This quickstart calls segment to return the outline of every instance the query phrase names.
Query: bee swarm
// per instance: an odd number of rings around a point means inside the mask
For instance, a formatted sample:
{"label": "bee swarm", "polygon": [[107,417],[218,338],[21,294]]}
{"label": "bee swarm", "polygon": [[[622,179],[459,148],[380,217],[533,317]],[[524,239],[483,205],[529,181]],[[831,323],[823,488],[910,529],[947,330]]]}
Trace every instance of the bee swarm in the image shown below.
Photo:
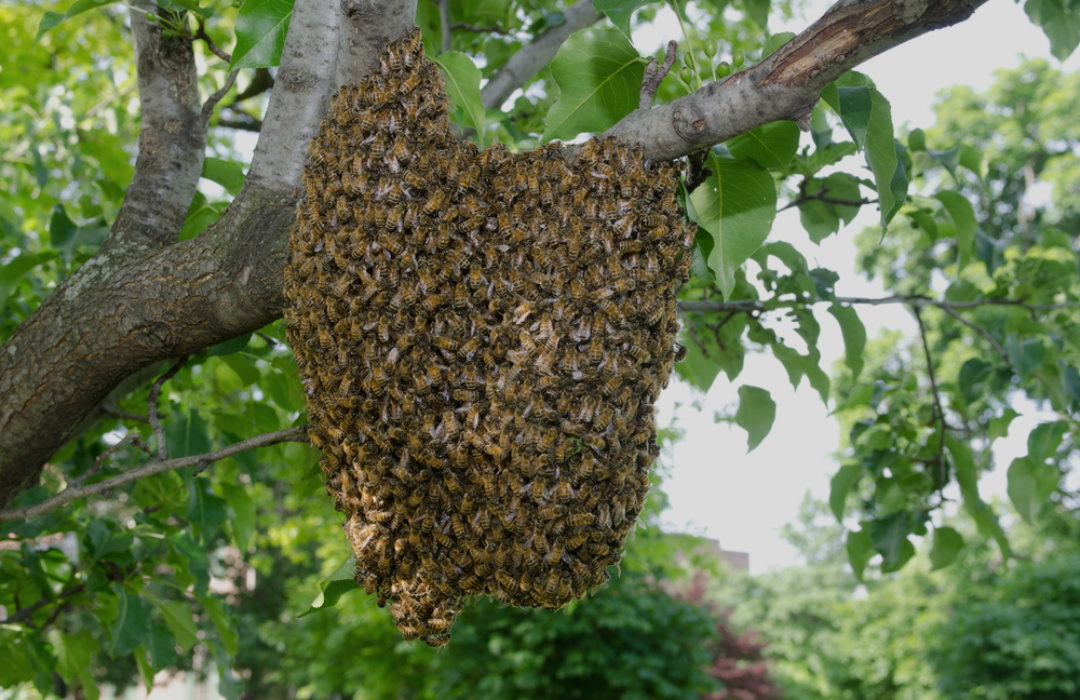
{"label": "bee swarm", "polygon": [[311,440],[324,453],[321,465],[357,558],[356,581],[389,608],[404,636],[443,645],[465,596],[486,594],[512,605],[557,608],[606,581],[648,492],[648,468],[657,455],[652,405],[670,373],[677,327],[674,292],[686,278],[690,235],[675,197],[677,174],[673,165],[644,162],[639,151],[595,138],[572,154],[557,144],[514,155],[498,145],[484,151],[452,137],[441,74],[424,56],[419,30],[387,47],[380,71],[337,92],[313,145],[284,285],[288,334],[307,390]]}

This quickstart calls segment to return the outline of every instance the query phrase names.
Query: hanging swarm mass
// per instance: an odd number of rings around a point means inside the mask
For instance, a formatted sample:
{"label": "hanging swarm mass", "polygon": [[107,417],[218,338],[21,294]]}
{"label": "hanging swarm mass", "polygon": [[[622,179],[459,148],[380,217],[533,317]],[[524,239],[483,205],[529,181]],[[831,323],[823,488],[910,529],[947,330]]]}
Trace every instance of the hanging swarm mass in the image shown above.
{"label": "hanging swarm mass", "polygon": [[311,441],[323,451],[322,467],[357,558],[356,581],[389,607],[404,636],[443,645],[465,596],[486,594],[512,605],[557,608],[606,581],[647,494],[649,468],[657,454],[652,406],[671,371],[677,328],[675,290],[686,279],[690,233],[676,200],[677,172],[670,164],[646,163],[638,151],[595,139],[571,154],[557,144],[516,155],[497,145],[483,152],[451,135],[441,74],[424,56],[419,30],[387,47],[380,70],[360,84],[339,90],[313,144],[285,282],[287,328],[307,391]]}

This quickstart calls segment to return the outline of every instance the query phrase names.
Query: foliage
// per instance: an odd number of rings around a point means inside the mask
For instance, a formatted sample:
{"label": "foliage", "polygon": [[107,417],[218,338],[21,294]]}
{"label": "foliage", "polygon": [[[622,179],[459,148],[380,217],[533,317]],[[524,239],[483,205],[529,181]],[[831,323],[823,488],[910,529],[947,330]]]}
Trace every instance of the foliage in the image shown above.
{"label": "foliage", "polygon": [[[958,497],[977,529],[940,524],[928,546],[935,568],[963,556],[959,545],[989,536],[1008,546],[1003,529],[977,487],[997,439],[1018,436],[1029,448],[1009,469],[1010,497],[1024,519],[1038,523],[1070,504],[1061,479],[1075,453],[1080,386],[1076,325],[1080,290],[1076,253],[1076,79],[1035,61],[1005,75],[986,96],[959,89],[939,105],[939,126],[896,140],[885,92],[857,73],[828,87],[804,134],[788,121],[766,125],[707,151],[703,183],[685,195],[698,231],[692,279],[681,292],[686,358],[677,371],[693,386],[707,390],[721,372],[736,381],[749,351],[769,353],[796,387],[804,381],[835,408],[849,435],[830,503],[839,519],[857,513],[861,528],[846,539],[846,550],[859,575],[876,555],[887,572],[911,560],[937,509]],[[289,443],[239,455],[207,467],[162,473],[29,519],[0,522],[0,645],[8,652],[0,686],[32,685],[40,693],[97,695],[101,684],[150,683],[158,670],[217,671],[227,696],[302,686],[310,696],[366,690],[372,697],[446,693],[452,677],[500,695],[531,691],[680,697],[714,687],[703,670],[720,624],[714,611],[678,600],[653,584],[673,571],[670,541],[642,533],[613,585],[560,615],[478,605],[461,621],[455,645],[443,657],[399,643],[384,614],[360,595],[343,596],[331,610],[297,618],[345,560],[346,546],[309,446]],[[0,163],[0,305],[0,337],[5,338],[101,245],[130,185],[138,131],[138,97],[122,2],[0,4],[0,23],[8,54],[0,73],[0,134],[8,146]],[[279,323],[187,358],[127,380],[13,506],[33,506],[66,487],[98,484],[162,455],[191,455],[303,422],[303,397]],[[636,105],[635,83],[646,58],[630,31],[656,17],[660,3],[598,2],[610,19],[575,36],[505,109],[484,109],[477,87],[543,31],[566,21],[556,2],[449,2],[451,26],[444,26],[437,3],[418,3],[417,18],[432,56],[448,30],[450,49],[439,61],[453,81],[457,120],[483,143],[499,140],[517,148],[606,128]],[[822,566],[744,582],[736,619],[763,628],[778,677],[792,697],[865,697],[931,687],[924,674],[901,669],[923,632],[949,612],[925,598],[946,584],[920,585],[921,599],[868,587],[875,604],[851,600],[856,578]],[[289,1],[201,2],[161,1],[153,19],[196,44],[205,95],[223,86],[228,69],[239,69],[239,92],[273,83],[261,68],[277,64],[292,9]],[[768,33],[768,18],[790,12],[788,2],[673,2],[683,32],[681,65],[661,84],[656,99],[669,102],[769,53],[785,39]],[[813,264],[816,243],[838,232],[867,204],[877,204],[882,226],[860,236],[861,266],[918,314],[917,342],[869,340],[854,300],[837,295],[838,273]],[[940,655],[942,683],[980,683],[989,695],[1041,691],[1036,669],[1064,676],[1075,645],[1063,632],[1048,665],[1032,635],[985,639],[986,675],[958,647]],[[228,124],[258,128],[255,100],[224,105],[212,121],[211,153],[180,238],[196,237],[219,216],[245,176]],[[1000,576],[1001,585],[1059,628],[1075,621],[1044,592],[1073,570],[1033,564]],[[747,430],[751,449],[767,437],[779,407],[761,387],[743,385],[734,421]],[[1028,2],[1028,13],[1047,28],[1060,56],[1077,44],[1071,5]],[[958,629],[976,632],[1017,618],[995,602],[975,598],[955,611]],[[818,347],[824,313],[843,332],[845,369],[831,380]],[[773,220],[785,208],[797,209],[806,240],[769,240]],[[1040,423],[1026,435],[1011,434],[1022,400]],[[753,660],[760,649],[736,630],[722,640]],[[993,686],[998,660],[1013,662],[1023,674]],[[905,614],[921,620],[899,639],[890,633]],[[837,643],[864,629],[874,644]],[[833,563],[839,547],[835,539],[819,553]]]}

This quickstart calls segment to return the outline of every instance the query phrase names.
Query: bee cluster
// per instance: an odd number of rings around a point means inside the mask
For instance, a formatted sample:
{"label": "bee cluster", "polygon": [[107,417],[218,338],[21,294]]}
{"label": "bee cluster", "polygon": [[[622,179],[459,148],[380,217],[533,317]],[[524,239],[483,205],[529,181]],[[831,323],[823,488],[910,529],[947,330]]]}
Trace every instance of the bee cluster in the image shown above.
{"label": "bee cluster", "polygon": [[323,451],[322,467],[357,558],[356,581],[386,604],[404,636],[443,645],[465,596],[486,594],[512,605],[558,608],[606,580],[647,494],[649,468],[657,454],[652,406],[672,367],[676,335],[675,291],[686,278],[690,235],[676,200],[677,173],[672,165],[645,162],[639,151],[597,139],[573,152],[553,144],[519,155],[496,146],[484,151],[451,135],[441,74],[424,56],[419,30],[386,48],[380,71],[336,94],[312,148],[285,283],[287,329],[307,391],[311,441]]}

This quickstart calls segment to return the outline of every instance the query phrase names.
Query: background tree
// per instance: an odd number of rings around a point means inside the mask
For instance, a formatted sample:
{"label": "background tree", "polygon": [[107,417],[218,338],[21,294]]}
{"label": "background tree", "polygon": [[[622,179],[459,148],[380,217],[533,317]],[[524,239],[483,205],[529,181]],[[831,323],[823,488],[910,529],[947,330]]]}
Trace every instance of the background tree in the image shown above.
{"label": "background tree", "polygon": [[[134,1],[0,6],[7,45],[1,87],[0,131],[11,145],[0,166],[8,197],[0,206],[2,225],[0,395],[0,506],[5,538],[0,554],[0,643],[15,661],[0,671],[3,684],[31,682],[43,691],[73,684],[92,697],[100,679],[135,668],[148,683],[157,669],[218,668],[227,691],[236,693],[234,668],[250,571],[273,575],[283,557],[320,558],[326,542],[341,539],[310,448],[302,444],[303,398],[280,326],[281,276],[306,148],[334,86],[366,74],[382,45],[416,23],[453,83],[457,120],[479,139],[528,148],[543,140],[601,131],[640,145],[653,160],[704,154],[703,181],[687,193],[687,209],[700,226],[692,278],[681,294],[688,358],[678,371],[693,384],[706,389],[720,371],[737,378],[746,352],[771,352],[795,385],[805,379],[852,422],[849,458],[834,481],[833,508],[841,516],[858,493],[861,526],[846,543],[858,573],[876,552],[886,570],[903,565],[952,483],[982,533],[1006,539],[976,485],[985,452],[1011,419],[1007,402],[1028,396],[1053,412],[1031,432],[1028,454],[1010,469],[1010,497],[1026,518],[1066,504],[1061,477],[1073,445],[1080,385],[1076,371],[1077,269],[1068,218],[998,210],[1041,173],[1070,188],[1070,127],[1062,120],[1057,143],[1020,115],[1016,146],[1038,142],[1048,150],[1019,168],[988,146],[998,135],[957,147],[929,132],[896,143],[885,97],[852,66],[918,34],[965,19],[981,2],[841,2],[795,38],[768,33],[769,12],[787,12],[786,3],[681,3],[674,6],[684,28],[681,67],[641,97],[646,60],[627,38],[629,28],[650,20],[656,6],[627,3],[383,3],[374,17],[359,3],[231,3]],[[766,238],[778,207],[797,206],[812,246],[872,202],[890,228],[883,249],[898,241],[892,264],[916,274],[890,277],[896,295],[876,302],[906,303],[919,318],[919,345],[887,361],[871,363],[855,300],[835,296],[836,273],[809,265],[806,251]],[[832,386],[816,348],[821,307],[841,325],[850,373]],[[766,436],[775,407],[766,391],[744,385],[736,418],[755,444]],[[1055,3],[1031,3],[1028,14],[1051,31],[1056,52],[1065,56],[1076,46],[1073,18]],[[959,530],[943,525],[935,530],[930,557],[945,561],[958,552]],[[236,130],[259,132],[250,163],[233,148]],[[313,576],[331,584],[342,560],[329,557]],[[859,151],[867,167],[857,175],[840,170]],[[1035,89],[1025,98],[1034,110],[1046,95]],[[906,206],[911,181],[927,187]],[[977,219],[979,197],[995,204]]]}

